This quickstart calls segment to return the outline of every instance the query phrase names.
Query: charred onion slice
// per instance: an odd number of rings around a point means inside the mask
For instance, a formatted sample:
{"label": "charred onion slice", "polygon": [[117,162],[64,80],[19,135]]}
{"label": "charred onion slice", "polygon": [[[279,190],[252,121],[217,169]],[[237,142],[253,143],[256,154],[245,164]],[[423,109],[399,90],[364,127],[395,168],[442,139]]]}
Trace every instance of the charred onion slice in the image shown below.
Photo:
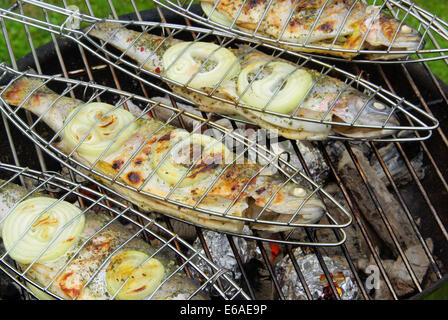
{"label": "charred onion slice", "polygon": [[238,78],[238,93],[241,97],[242,101],[255,108],[262,109],[266,108],[266,110],[281,113],[288,114],[295,110],[305,95],[312,84],[312,77],[308,72],[302,69],[298,69],[293,65],[283,62],[274,62],[266,64],[265,60],[250,64],[242,70]]}
{"label": "charred onion slice", "polygon": [[[194,43],[190,42],[183,42],[174,45],[167,50],[163,56],[163,66],[166,71],[166,77],[182,84],[186,84],[190,87],[197,89],[205,87],[213,87],[221,81],[231,78],[239,72],[239,63],[235,62],[238,58],[229,50],[212,43],[198,42]],[[188,82],[193,75],[195,76]]]}
{"label": "charred onion slice", "polygon": [[114,151],[135,132],[137,125],[135,118],[131,113],[125,110],[106,103],[91,103],[80,106],[72,111],[67,118],[68,123],[64,129],[63,134],[63,138],[70,148],[74,149],[80,141],[83,141],[76,151],[82,156],[90,160],[94,161],[109,147],[106,153],[110,153]]}
{"label": "charred onion slice", "polygon": [[84,228],[85,222],[85,218],[81,210],[77,207],[67,202],[63,201],[56,203],[59,200],[47,197],[36,197],[24,201],[17,205],[17,207],[11,211],[5,220],[2,235],[5,247],[9,252],[10,257],[20,263],[27,264],[32,262],[38,257],[37,262],[45,262],[53,260],[61,256],[72,246],[76,243]]}
{"label": "charred onion slice", "polygon": [[116,295],[115,297],[120,300],[139,300],[144,298],[154,292],[163,279],[165,272],[164,266],[158,259],[152,258],[148,260],[149,256],[143,252],[132,250],[128,250],[115,255],[111,260],[106,270],[106,281],[108,290],[111,295]]}
{"label": "charred onion slice", "polygon": [[216,9],[213,12],[212,16],[210,16],[211,13],[214,6],[213,4],[205,2],[201,2],[201,7],[204,12],[208,18],[213,21],[223,25],[229,27],[232,25],[233,20],[229,18],[225,15]]}
{"label": "charred onion slice", "polygon": [[183,130],[174,130],[171,134],[169,140],[159,140],[155,148],[156,151],[152,159],[152,165],[154,170],[160,162],[161,163],[157,170],[158,176],[171,185],[177,184],[181,178],[186,175],[180,183],[179,187],[189,186],[202,180],[211,174],[216,167],[230,160],[231,153],[224,144],[209,136],[198,134],[191,134]]}

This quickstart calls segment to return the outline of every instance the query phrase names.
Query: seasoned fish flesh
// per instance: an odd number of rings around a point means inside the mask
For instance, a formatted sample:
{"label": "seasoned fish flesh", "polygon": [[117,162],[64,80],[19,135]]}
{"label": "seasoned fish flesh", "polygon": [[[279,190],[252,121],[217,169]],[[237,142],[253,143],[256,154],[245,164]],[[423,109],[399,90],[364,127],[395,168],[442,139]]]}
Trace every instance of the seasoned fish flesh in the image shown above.
{"label": "seasoned fish flesh", "polygon": [[[387,60],[405,57],[410,54],[394,54],[393,51],[407,51],[411,52],[424,48],[424,42],[420,33],[412,27],[382,12],[380,6],[369,5],[357,0],[275,0],[271,1],[261,0],[202,0],[201,5],[206,15],[216,22],[228,26],[233,25],[237,28],[252,33],[257,29],[257,34],[265,37],[289,42],[296,45],[286,46],[290,50],[329,54],[350,59],[357,56],[358,52],[344,52],[339,49],[385,51],[390,47],[392,53],[386,54],[368,54],[364,57],[371,60]],[[322,49],[318,48],[303,47],[305,44],[309,46],[322,47]],[[328,50],[324,48],[331,48],[337,50]]]}

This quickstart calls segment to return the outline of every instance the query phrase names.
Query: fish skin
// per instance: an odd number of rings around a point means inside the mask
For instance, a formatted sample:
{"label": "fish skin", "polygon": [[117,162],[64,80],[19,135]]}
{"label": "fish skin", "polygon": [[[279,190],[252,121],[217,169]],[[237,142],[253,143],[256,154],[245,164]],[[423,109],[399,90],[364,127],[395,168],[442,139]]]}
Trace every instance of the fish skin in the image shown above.
{"label": "fish skin", "polygon": [[[391,50],[416,50],[424,47],[421,34],[413,28],[406,24],[400,25],[400,21],[382,12],[378,13],[381,7],[369,5],[353,0],[329,0],[325,6],[326,0],[273,0],[258,30],[258,34],[270,38],[286,41],[293,43],[329,47],[341,28],[340,36],[344,37],[344,41],[340,43],[336,42],[333,48],[337,49],[370,50],[386,50],[391,44],[397,29],[401,28],[393,42]],[[262,17],[269,2],[265,0],[249,0],[243,8],[235,23],[237,28],[253,33]],[[216,10],[232,21],[236,18],[238,12],[245,0],[204,0],[200,1],[214,6],[218,2]],[[329,54],[351,59],[357,56],[357,52],[338,52],[322,49],[304,48],[300,46],[287,46],[291,50]],[[365,58],[372,60],[387,60],[405,57],[408,54],[368,54]],[[308,38],[308,35],[320,11],[325,4],[324,8],[314,30]],[[344,19],[348,14],[348,16],[343,25]],[[361,40],[366,37],[364,44]],[[292,9],[294,13],[290,16]]]}
{"label": "fish skin", "polygon": [[[212,93],[216,96],[234,102],[235,104],[227,103],[195,92],[185,87],[168,83],[171,89],[176,93],[187,98],[199,107],[202,111],[241,116],[265,129],[277,130],[279,135],[294,140],[325,140],[332,129],[336,132],[345,136],[360,138],[376,138],[392,134],[395,130],[379,129],[359,129],[353,128],[347,129],[347,126],[333,126],[312,122],[303,121],[264,113],[237,106],[236,102],[240,100],[237,91],[237,80],[233,78],[225,81]],[[391,108],[351,87],[346,88],[346,84],[338,79],[326,75],[322,75],[317,71],[301,67],[311,75],[314,83],[312,89],[294,115],[298,117],[312,118],[320,121],[328,109],[332,108],[331,113],[327,115],[326,120],[332,120],[332,117],[337,117],[341,122],[362,125],[373,125],[382,126],[387,119]],[[146,69],[152,72],[163,74],[162,56],[169,47],[182,41],[172,38],[165,38],[155,35],[133,31],[123,27],[119,24],[106,22],[97,24],[89,30],[89,35],[104,41],[122,51],[126,51],[126,55],[139,63]],[[261,52],[247,47],[243,46],[237,49],[229,49],[240,59],[241,69],[250,64],[261,61],[267,63],[272,61],[272,57]],[[389,119],[388,126],[395,126],[400,124],[393,114]],[[200,89],[208,94],[215,88],[205,87]],[[274,61],[280,61],[295,65],[290,62],[277,57]],[[378,102],[382,107],[381,112],[374,107]],[[365,102],[367,105],[358,117],[358,114]]]}
{"label": "fish skin", "polygon": [[[105,214],[88,211],[86,215],[86,221],[84,229],[78,242],[64,254],[55,260],[43,263],[35,263],[28,271],[26,275],[43,287],[47,286],[55,277],[57,279],[49,286],[49,291],[64,299],[89,300],[105,300],[110,298],[102,275],[107,267],[107,263],[88,286],[84,286],[94,273],[109,256],[122,244],[134,235],[120,223],[115,221],[99,232],[98,231],[112,219]],[[174,274],[154,295],[152,299],[169,300],[184,299],[196,292],[201,285],[198,281],[188,278],[182,270]],[[21,199],[27,193],[27,189],[12,183],[8,183],[0,189],[0,220],[6,217],[8,213]],[[139,250],[151,256],[157,250],[146,242],[138,238],[134,238],[123,246],[117,253],[127,250]],[[175,271],[177,265],[167,252],[161,251],[154,256],[164,265],[166,278]],[[195,300],[202,300],[209,299],[208,295],[201,291],[191,298]],[[58,274],[68,260],[83,244],[84,246],[73,260]],[[30,265],[18,264],[20,269],[24,270]],[[33,193],[30,198],[36,197],[37,193]],[[0,180],[0,185],[5,181]],[[52,298],[48,294],[46,298]],[[92,236],[88,242],[85,241]]]}
{"label": "fish skin", "polygon": [[[193,207],[218,174],[223,171],[221,175],[207,195],[197,207],[201,209],[209,209],[222,213],[233,203],[227,214],[239,217],[251,217],[250,198],[256,200],[251,206],[264,206],[277,191],[279,185],[285,179],[278,174],[268,175],[260,174],[261,165],[250,163],[234,163],[224,170],[224,164],[204,166],[203,170],[208,170],[211,174],[206,178],[193,185],[176,189],[171,195],[171,199]],[[154,173],[149,180],[145,181],[153,171],[150,165],[152,151],[157,153],[155,147],[164,148],[169,142],[172,132],[179,129],[169,125],[160,130],[151,137],[154,132],[162,127],[165,123],[152,119],[140,119],[136,130],[117,150],[103,157],[94,168],[111,179],[121,170],[118,180],[126,184],[160,197],[166,196],[171,187]],[[8,86],[1,96],[7,103],[22,104],[25,109],[39,116],[46,115],[42,119],[56,130],[60,130],[52,121],[52,116],[62,125],[69,112],[84,102],[72,98],[52,100],[48,97],[54,98],[59,95],[49,89],[41,86],[43,81],[22,77]],[[241,232],[244,225],[243,221],[216,216],[182,207],[149,197],[97,176],[100,181],[112,188],[145,211],[161,212],[204,227],[220,231]],[[274,221],[288,221],[311,192],[293,183],[288,183],[278,191],[265,214],[276,214]],[[325,207],[315,194],[306,203],[303,216],[298,214],[292,223],[317,223],[325,212]],[[251,226],[256,229],[274,232],[288,230],[291,227],[258,223]],[[72,152],[74,158],[89,167],[94,163],[87,159],[77,152]],[[62,140],[55,146],[68,155],[73,150]],[[124,170],[121,166],[129,160],[137,147],[143,145]],[[28,97],[28,102],[19,99],[15,96]],[[34,99],[34,95],[40,95],[40,100]],[[302,192],[299,196],[295,195],[296,190]]]}
{"label": "fish skin", "polygon": [[[16,203],[26,195],[26,189],[15,184],[9,183],[5,188],[5,186],[0,189],[0,238],[2,234],[2,230],[4,219],[14,203]],[[6,181],[0,179],[0,186],[4,184]]]}

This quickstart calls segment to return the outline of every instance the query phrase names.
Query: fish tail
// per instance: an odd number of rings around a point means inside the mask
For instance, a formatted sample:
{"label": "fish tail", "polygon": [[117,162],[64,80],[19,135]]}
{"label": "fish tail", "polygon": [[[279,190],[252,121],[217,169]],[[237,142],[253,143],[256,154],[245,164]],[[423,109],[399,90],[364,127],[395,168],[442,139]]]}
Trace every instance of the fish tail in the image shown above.
{"label": "fish tail", "polygon": [[46,123],[49,127],[56,131],[61,128],[68,114],[76,107],[84,103],[80,100],[58,95],[57,93],[48,88],[45,84],[44,80],[31,77],[20,77],[9,84],[1,95],[3,99],[7,104],[21,108],[31,112],[37,116],[42,116],[42,121]]}
{"label": "fish tail", "polygon": [[118,23],[106,22],[101,22],[94,25],[93,28],[89,29],[89,30],[88,34],[97,38],[101,40],[106,40],[108,36],[109,34],[110,36],[111,32],[115,30],[123,27],[122,25]]}
{"label": "fish tail", "polygon": [[13,81],[5,90],[2,94],[2,98],[10,105],[18,106],[23,104],[23,108],[32,111],[33,101],[38,100],[38,97],[42,94],[48,94],[49,90],[44,84],[44,81],[40,79],[24,77],[20,77],[19,79]]}

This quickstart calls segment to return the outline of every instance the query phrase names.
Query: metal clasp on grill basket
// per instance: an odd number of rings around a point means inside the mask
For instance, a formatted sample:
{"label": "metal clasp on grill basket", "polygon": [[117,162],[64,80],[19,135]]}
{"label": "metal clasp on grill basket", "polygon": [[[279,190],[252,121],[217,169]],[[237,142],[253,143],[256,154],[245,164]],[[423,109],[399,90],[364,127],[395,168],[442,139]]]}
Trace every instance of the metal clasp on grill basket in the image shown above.
{"label": "metal clasp on grill basket", "polygon": [[[76,14],[83,26],[82,30],[70,28],[65,22],[57,28],[54,24],[3,10],[2,17],[55,34],[60,34],[75,42],[88,55],[100,59],[162,94],[166,94],[178,100],[198,106],[200,110],[215,113],[267,129],[276,129],[284,138],[304,140],[324,140],[328,138],[347,140],[390,141],[414,141],[428,138],[439,122],[424,110],[403,98],[362,77],[363,70],[356,70],[358,76],[307,55],[296,53],[292,54],[269,44],[260,44],[248,38],[238,38],[219,31],[187,25],[146,21],[133,16],[131,21],[115,18],[101,19],[89,14]],[[72,11],[40,2],[25,1],[68,20],[72,18]],[[186,41],[184,47],[178,41]]]}
{"label": "metal clasp on grill basket", "polygon": [[[247,295],[220,269],[184,240],[157,222],[104,194],[79,184],[65,180],[52,173],[45,173],[0,163],[1,177],[5,179],[0,181],[1,212],[0,221],[2,228],[3,244],[0,250],[0,268],[20,286],[34,297],[41,299],[148,299],[208,299],[212,296],[218,296],[224,299],[248,299]],[[60,189],[55,193],[45,192],[44,186]],[[17,185],[20,177],[28,187]],[[64,242],[71,242],[70,246],[64,246]],[[144,295],[134,295],[140,290]],[[78,223],[81,229],[76,231]]]}
{"label": "metal clasp on grill basket", "polygon": [[195,5],[193,1],[154,0],[162,7],[181,15],[190,20],[236,36],[242,37],[284,48],[290,52],[306,52],[325,59],[342,60],[349,59],[353,62],[366,63],[403,63],[429,61],[444,58],[448,48],[439,46],[439,41],[448,40],[448,24],[444,21],[410,1],[402,0],[392,0],[368,1],[356,0],[340,2],[328,0],[310,3],[298,0],[288,2],[273,0],[257,3],[246,0],[233,1],[230,3],[226,0],[203,0],[200,5]]}

